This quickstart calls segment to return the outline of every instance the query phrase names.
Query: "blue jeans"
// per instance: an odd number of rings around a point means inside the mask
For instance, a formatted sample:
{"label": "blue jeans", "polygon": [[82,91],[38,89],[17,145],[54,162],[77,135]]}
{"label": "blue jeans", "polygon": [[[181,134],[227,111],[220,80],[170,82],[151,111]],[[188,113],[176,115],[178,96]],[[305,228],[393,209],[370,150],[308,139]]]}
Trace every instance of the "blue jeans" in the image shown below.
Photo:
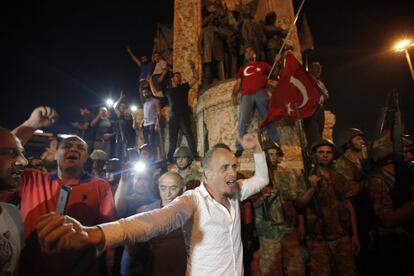
{"label": "blue jeans", "polygon": [[[261,89],[257,93],[245,95],[241,97],[240,112],[239,121],[238,125],[240,138],[244,135],[248,125],[254,113],[254,109],[256,105],[259,112],[260,119],[263,119],[267,114],[268,108],[269,98],[265,89]],[[269,123],[266,128],[268,135],[271,140],[277,140],[278,136],[277,131],[273,123]],[[236,149],[241,150],[242,148],[236,139]]]}

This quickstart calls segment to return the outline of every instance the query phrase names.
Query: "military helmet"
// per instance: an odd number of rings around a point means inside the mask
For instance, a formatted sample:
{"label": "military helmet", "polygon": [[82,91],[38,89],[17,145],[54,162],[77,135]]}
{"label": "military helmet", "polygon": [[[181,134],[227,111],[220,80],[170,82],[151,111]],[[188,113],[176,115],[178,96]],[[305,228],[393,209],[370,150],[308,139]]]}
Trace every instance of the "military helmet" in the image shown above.
{"label": "military helmet", "polygon": [[336,147],[334,143],[329,139],[324,138],[319,140],[312,145],[311,150],[314,154],[318,148],[321,146],[328,146],[332,147],[335,152],[336,148]]}
{"label": "military helmet", "polygon": [[343,150],[347,149],[350,145],[350,142],[352,138],[359,135],[359,136],[363,136],[364,134],[362,131],[356,128],[349,128],[339,133],[337,138],[336,140],[336,144],[339,148]]}
{"label": "military helmet", "polygon": [[404,148],[409,149],[410,149],[414,148],[414,138],[413,136],[409,134],[405,134],[403,137],[403,142]]}
{"label": "military helmet", "polygon": [[193,155],[191,151],[188,147],[184,146],[180,146],[174,151],[173,158],[176,159],[182,157],[186,157],[190,159],[191,160],[193,160]]}
{"label": "military helmet", "polygon": [[284,154],[280,145],[277,143],[273,141],[269,141],[268,140],[264,141],[262,146],[264,151],[266,151],[270,149],[276,149],[279,154],[284,155]]}
{"label": "military helmet", "polygon": [[90,154],[90,158],[94,161],[101,160],[106,161],[108,158],[108,156],[106,152],[102,150],[98,149],[96,149]]}

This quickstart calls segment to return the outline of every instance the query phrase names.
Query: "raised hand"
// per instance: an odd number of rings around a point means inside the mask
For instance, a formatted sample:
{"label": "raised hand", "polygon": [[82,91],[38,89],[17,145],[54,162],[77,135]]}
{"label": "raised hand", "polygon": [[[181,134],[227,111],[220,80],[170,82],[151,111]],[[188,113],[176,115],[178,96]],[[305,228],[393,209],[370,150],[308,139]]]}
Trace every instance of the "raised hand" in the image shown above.
{"label": "raised hand", "polygon": [[58,120],[59,116],[57,112],[52,108],[47,106],[42,106],[35,108],[32,112],[29,118],[24,124],[25,125],[34,129],[46,128],[51,126]]}
{"label": "raised hand", "polygon": [[246,150],[252,149],[256,151],[254,152],[261,152],[261,148],[260,143],[258,139],[258,137],[256,133],[248,133],[250,134],[246,134],[241,138],[238,136],[237,138],[241,146]]}

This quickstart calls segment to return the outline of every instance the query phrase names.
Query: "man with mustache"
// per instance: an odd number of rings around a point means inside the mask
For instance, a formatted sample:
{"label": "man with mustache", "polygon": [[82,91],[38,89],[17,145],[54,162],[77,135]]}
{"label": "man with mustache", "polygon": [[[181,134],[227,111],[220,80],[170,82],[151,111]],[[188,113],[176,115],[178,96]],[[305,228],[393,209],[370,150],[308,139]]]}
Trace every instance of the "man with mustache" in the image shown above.
{"label": "man with mustache", "polygon": [[[60,216],[52,213],[42,217],[38,225],[39,240],[45,252],[51,253],[69,249],[77,249],[89,246],[94,246],[100,249],[117,246],[128,242],[137,242],[146,241],[154,237],[169,233],[181,227],[187,247],[187,262],[186,275],[243,275],[243,254],[241,238],[240,202],[259,191],[268,184],[268,177],[266,161],[257,136],[249,134],[240,139],[244,149],[254,149],[255,169],[255,175],[251,178],[237,181],[236,176],[238,168],[236,156],[227,148],[221,147],[213,147],[205,156],[202,164],[205,182],[195,189],[186,192],[161,209],[135,215],[115,222],[92,227],[85,227],[69,217]],[[64,223],[65,219],[71,223]]]}

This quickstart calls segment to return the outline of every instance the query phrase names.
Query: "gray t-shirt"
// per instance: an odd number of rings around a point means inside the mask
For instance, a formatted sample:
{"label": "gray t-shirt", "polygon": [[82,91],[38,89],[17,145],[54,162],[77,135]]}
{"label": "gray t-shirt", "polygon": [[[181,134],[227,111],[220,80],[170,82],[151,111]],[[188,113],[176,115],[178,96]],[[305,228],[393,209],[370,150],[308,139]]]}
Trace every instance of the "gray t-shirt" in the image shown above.
{"label": "gray t-shirt", "polygon": [[21,250],[24,246],[23,231],[23,223],[18,209],[14,205],[6,203],[0,203],[0,209],[1,207],[0,216],[0,275],[13,275],[16,265],[19,259]]}

